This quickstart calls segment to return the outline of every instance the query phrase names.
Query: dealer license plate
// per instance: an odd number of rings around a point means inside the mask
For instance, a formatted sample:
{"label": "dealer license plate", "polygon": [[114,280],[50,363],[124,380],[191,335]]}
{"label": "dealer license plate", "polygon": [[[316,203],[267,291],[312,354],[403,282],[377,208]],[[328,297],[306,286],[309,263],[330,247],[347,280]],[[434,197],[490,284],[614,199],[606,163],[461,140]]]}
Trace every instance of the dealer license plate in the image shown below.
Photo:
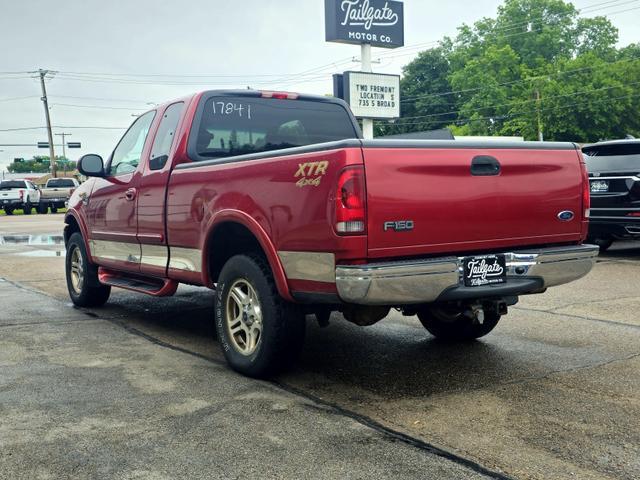
{"label": "dealer license plate", "polygon": [[463,261],[464,284],[469,287],[506,283],[506,261],[504,255],[490,255],[488,256],[465,257]]}
{"label": "dealer license plate", "polygon": [[609,182],[605,180],[592,180],[590,184],[591,186],[591,192],[595,193],[608,192],[609,190]]}

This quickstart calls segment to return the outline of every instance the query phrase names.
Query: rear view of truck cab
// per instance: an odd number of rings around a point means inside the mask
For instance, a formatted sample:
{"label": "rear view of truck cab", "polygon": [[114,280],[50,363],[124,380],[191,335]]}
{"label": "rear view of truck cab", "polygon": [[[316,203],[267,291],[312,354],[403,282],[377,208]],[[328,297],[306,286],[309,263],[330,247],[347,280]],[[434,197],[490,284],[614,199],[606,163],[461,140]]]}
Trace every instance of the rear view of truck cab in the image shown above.
{"label": "rear view of truck cab", "polygon": [[180,283],[205,286],[216,290],[215,324],[224,355],[232,368],[250,376],[263,376],[290,365],[304,342],[306,315],[313,314],[325,326],[332,312],[339,312],[346,320],[365,327],[384,319],[393,307],[419,320],[432,335],[449,340],[471,340],[488,334],[521,295],[535,294],[585,276],[595,263],[598,247],[583,244],[588,229],[589,191],[586,167],[576,145],[563,143],[488,143],[449,141],[362,140],[359,126],[345,103],[337,99],[281,92],[211,91],[160,106],[136,120],[105,165],[98,155],[82,157],[79,167],[83,174],[97,178],[74,193],[67,216],[67,277],[71,299],[80,306],[104,304],[112,286],[158,296],[172,295]]}

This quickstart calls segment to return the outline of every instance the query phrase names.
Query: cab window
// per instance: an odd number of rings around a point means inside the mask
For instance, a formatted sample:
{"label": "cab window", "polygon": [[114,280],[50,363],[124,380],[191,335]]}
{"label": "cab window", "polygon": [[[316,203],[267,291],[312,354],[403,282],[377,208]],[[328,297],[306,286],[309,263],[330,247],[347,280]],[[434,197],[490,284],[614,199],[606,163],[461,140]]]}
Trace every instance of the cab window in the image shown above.
{"label": "cab window", "polygon": [[150,170],[161,170],[167,162],[184,105],[185,104],[181,102],[170,105],[165,111],[157,132],[154,141],[151,151],[149,166]]}
{"label": "cab window", "polygon": [[113,153],[110,164],[108,168],[109,175],[115,176],[133,172],[135,171],[140,162],[144,145],[156,112],[150,111],[138,118],[131,126],[122,138]]}
{"label": "cab window", "polygon": [[256,97],[215,96],[206,100],[202,106],[198,124],[190,139],[190,157],[194,160],[222,159],[230,157],[354,138],[359,137],[348,111],[338,103],[307,100],[285,100]]}

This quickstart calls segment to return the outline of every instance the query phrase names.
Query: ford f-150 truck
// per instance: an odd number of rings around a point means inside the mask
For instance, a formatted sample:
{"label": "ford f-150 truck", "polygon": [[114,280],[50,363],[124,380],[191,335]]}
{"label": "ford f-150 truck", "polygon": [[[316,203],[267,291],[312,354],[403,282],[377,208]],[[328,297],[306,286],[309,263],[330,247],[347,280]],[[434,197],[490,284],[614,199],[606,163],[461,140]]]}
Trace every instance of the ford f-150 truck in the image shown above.
{"label": "ford f-150 truck", "polygon": [[46,186],[40,190],[40,202],[38,206],[38,213],[46,213],[50,207],[52,213],[57,213],[57,210],[64,208],[73,191],[79,186],[79,182],[74,178],[52,178],[47,180]]}
{"label": "ford f-150 truck", "polygon": [[16,180],[5,180],[0,183],[0,207],[2,207],[7,215],[12,215],[15,209],[22,209],[25,215],[31,214],[34,206],[38,205],[40,196],[39,190],[30,180],[18,179]]}
{"label": "ford f-150 truck", "polygon": [[288,364],[303,345],[306,314],[314,314],[323,325],[331,312],[341,312],[346,320],[366,327],[386,317],[392,307],[417,318],[432,335],[449,340],[471,340],[489,333],[520,295],[535,294],[587,275],[596,260],[598,248],[583,243],[588,231],[589,183],[581,152],[570,143],[489,143],[450,141],[363,140],[356,120],[343,100],[278,92],[236,91],[207,91],[160,106],[139,117],[124,135],[105,164],[99,155],[86,155],[79,161],[79,171],[90,178],[70,198],[65,228],[67,285],[72,301],[78,306],[97,306],[106,302],[113,286],[157,296],[173,295],[180,283],[209,287],[216,291],[215,324],[224,355],[233,369],[251,376],[263,376]]}

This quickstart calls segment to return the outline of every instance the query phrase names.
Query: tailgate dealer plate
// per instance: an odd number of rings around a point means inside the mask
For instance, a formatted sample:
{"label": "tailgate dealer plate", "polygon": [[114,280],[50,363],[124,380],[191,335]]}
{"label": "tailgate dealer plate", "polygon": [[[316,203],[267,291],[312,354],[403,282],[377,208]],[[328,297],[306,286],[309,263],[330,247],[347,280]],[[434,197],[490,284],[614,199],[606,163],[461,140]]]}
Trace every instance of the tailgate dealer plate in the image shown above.
{"label": "tailgate dealer plate", "polygon": [[591,180],[590,184],[590,188],[591,192],[595,193],[599,193],[608,192],[609,190],[609,181],[603,180]]}
{"label": "tailgate dealer plate", "polygon": [[463,262],[464,285],[469,287],[506,283],[506,261],[504,255],[491,255],[485,256],[464,257]]}

